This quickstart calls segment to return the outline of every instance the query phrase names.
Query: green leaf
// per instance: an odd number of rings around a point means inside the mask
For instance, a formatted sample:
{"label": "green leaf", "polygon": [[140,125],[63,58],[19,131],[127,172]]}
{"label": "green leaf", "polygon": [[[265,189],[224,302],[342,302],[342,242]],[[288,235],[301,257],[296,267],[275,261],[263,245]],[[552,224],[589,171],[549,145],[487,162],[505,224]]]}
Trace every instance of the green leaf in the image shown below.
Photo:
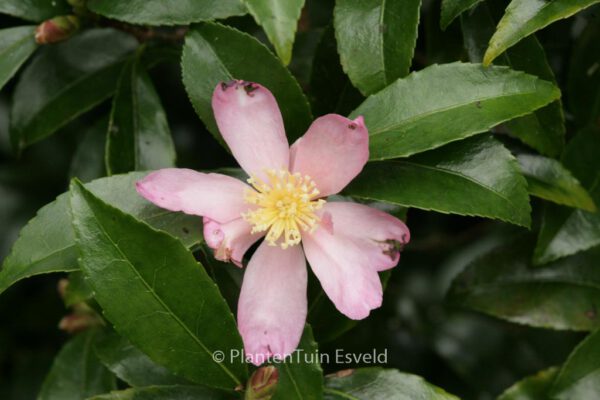
{"label": "green leaf", "polygon": [[288,137],[291,141],[301,136],[306,130],[311,122],[312,118],[308,103],[300,87],[289,71],[281,63],[266,47],[253,37],[232,28],[218,24],[206,23],[191,30],[187,35],[182,58],[183,81],[190,99],[197,113],[209,130],[219,142],[224,143],[215,122],[211,105],[213,91],[219,82],[241,79],[262,84],[272,92],[276,99],[282,113]]}
{"label": "green leaf", "polygon": [[292,49],[299,18],[304,4],[304,0],[290,0],[282,2],[277,0],[243,0],[250,13],[258,24],[262,26],[269,40],[273,45],[279,57],[285,65],[289,64],[292,56]]}
{"label": "green leaf", "polygon": [[564,330],[590,331],[600,327],[600,320],[597,314],[600,304],[600,270],[597,265],[600,258],[600,247],[546,265],[542,268],[531,265],[532,241],[528,236],[517,238],[492,250],[474,261],[454,281],[447,297],[451,303],[472,309],[516,323],[537,327]]}
{"label": "green leaf", "polygon": [[526,227],[530,225],[530,208],[525,179],[521,176],[516,160],[501,144],[488,135],[483,135],[447,145],[444,147],[402,160],[368,163],[358,177],[345,189],[344,193],[366,199],[384,201],[405,206],[447,213],[495,218]]}
{"label": "green leaf", "polygon": [[298,349],[284,362],[278,362],[275,364],[278,369],[279,375],[279,379],[276,390],[273,396],[273,400],[317,400],[323,398],[323,373],[319,361],[319,356],[317,344],[314,340],[311,327],[306,324]]}
{"label": "green leaf", "polygon": [[326,380],[325,400],[371,399],[376,400],[458,400],[458,398],[427,382],[422,378],[418,376],[401,372],[393,369],[384,369],[375,367],[341,371],[336,374],[328,376]]}
{"label": "green leaf", "polygon": [[315,51],[311,70],[310,83],[310,91],[313,110],[316,115],[324,115],[330,113],[335,113],[343,115],[347,115],[362,102],[364,98],[357,89],[353,86],[342,68],[337,50],[337,45],[335,37],[333,25],[329,24],[325,29]]}
{"label": "green leaf", "polygon": [[529,113],[560,97],[560,90],[551,83],[527,74],[496,66],[485,68],[477,64],[454,63],[432,66],[398,80],[378,93],[369,97],[351,115],[351,119],[363,114],[370,134],[370,159],[375,160],[404,157],[427,150],[486,131],[500,123]]}
{"label": "green leaf", "polygon": [[[508,121],[504,125],[508,132],[533,148],[546,155],[555,157],[561,153],[564,146],[565,124],[561,101],[557,100],[548,105],[535,111],[534,113]],[[497,22],[501,16],[505,6],[505,2],[501,1],[487,1],[480,4],[472,11],[461,18],[464,40],[471,62],[481,62],[488,43],[493,34]],[[547,59],[544,50],[534,35],[526,38],[496,59],[496,64],[508,66],[513,69],[522,71],[539,77],[545,80],[555,83],[555,78]]]}
{"label": "green leaf", "polygon": [[342,66],[355,86],[366,96],[375,93],[408,74],[412,60],[416,43],[421,0],[370,0],[358,2],[350,0],[337,0],[334,12],[334,23],[339,52]]}
{"label": "green leaf", "polygon": [[510,47],[531,34],[558,20],[568,17],[596,3],[600,0],[555,0],[551,1],[541,0],[512,0],[506,9],[505,13],[498,25],[496,31],[490,40],[489,45],[484,57],[483,64],[488,65],[498,56]]}
{"label": "green leaf", "polygon": [[71,178],[76,177],[85,183],[105,176],[106,172],[105,161],[106,135],[108,128],[108,118],[101,118],[83,131],[82,136],[72,160],[69,173]]}
{"label": "green leaf", "polygon": [[591,124],[600,119],[600,69],[598,63],[598,54],[600,54],[600,24],[591,19],[587,27],[581,34],[575,43],[575,47],[571,60],[568,78],[568,87],[570,111],[574,114],[576,121],[579,125],[583,126],[587,124]]}
{"label": "green leaf", "polygon": [[232,394],[224,393],[198,386],[148,386],[150,387],[128,389],[120,391],[114,391],[110,393],[90,398],[87,400],[192,400],[196,399],[209,400],[231,400]]}
{"label": "green leaf", "polygon": [[239,385],[246,376],[246,366],[241,359],[216,361],[213,356],[215,351],[226,352],[243,347],[233,316],[217,287],[181,242],[168,234],[154,229],[117,209],[108,205],[84,188],[82,184],[75,181],[71,185],[71,209],[77,245],[80,252],[80,266],[94,291],[96,300],[102,308],[107,319],[114,325],[117,332],[125,337],[157,363],[166,367],[173,372],[194,382],[213,387],[232,389]]}
{"label": "green leaf", "polygon": [[464,12],[472,8],[483,0],[442,0],[441,8],[440,25],[441,29],[444,30],[449,26],[451,22]]}
{"label": "green leaf", "polygon": [[[53,202],[40,209],[37,214],[22,230],[10,253],[5,260],[0,271],[0,293],[21,279],[45,273],[74,271],[78,269],[77,252],[69,213],[70,209],[68,195],[63,193]],[[164,230],[180,239],[186,246],[191,247],[200,243],[202,236],[202,230],[199,217],[186,215],[182,213],[174,213],[158,208],[137,194],[135,190],[135,182],[143,177],[146,173],[132,173],[125,175],[115,176],[94,181],[85,186],[97,196],[108,203],[149,223],[155,228]]]}
{"label": "green leaf", "polygon": [[184,379],[176,376],[164,367],[153,362],[149,357],[134,346],[126,339],[111,331],[107,331],[97,342],[95,348],[97,355],[104,365],[110,370],[119,378],[131,386],[136,387],[158,385],[167,385],[190,384]]}
{"label": "green leaf", "polygon": [[42,400],[79,400],[117,388],[115,378],[99,361],[93,351],[93,345],[97,334],[97,330],[90,330],[78,335],[65,345],[55,359],[51,369],[46,378],[37,399]]}
{"label": "green leaf", "polygon": [[79,115],[87,111],[107,98],[114,92],[124,56],[135,48],[136,42],[133,37],[111,29],[91,29],[63,43],[44,47],[30,65],[24,70],[16,87],[11,112],[11,139],[15,148],[21,149],[48,136]]}
{"label": "green leaf", "polygon": [[591,334],[576,347],[560,370],[551,388],[551,394],[553,399],[567,400],[574,399],[592,399],[599,393],[600,383],[600,365],[597,363],[600,358],[600,330]]}
{"label": "green leaf", "polygon": [[149,25],[186,25],[195,22],[226,18],[245,14],[246,11],[240,0],[191,0],[166,3],[162,0],[130,0],[126,1],[116,0],[87,0],[87,6],[91,11],[109,18],[136,24]]}
{"label": "green leaf", "polygon": [[596,206],[588,193],[581,185],[577,179],[559,162],[555,160],[541,156],[528,154],[522,154],[517,156],[522,171],[527,180],[529,193],[533,195],[556,203],[579,208],[589,211],[596,211]]}
{"label": "green leaf", "polygon": [[69,12],[69,7],[65,0],[55,0],[51,1],[47,0],[2,0],[0,3],[0,14],[5,14],[31,21],[40,22],[55,16],[65,14]]}
{"label": "green leaf", "polygon": [[[555,260],[600,245],[600,213],[577,210],[547,204],[542,215],[542,223],[534,255],[534,263],[541,264]],[[570,141],[563,156],[563,163],[589,192],[596,205],[600,203],[600,165],[597,161],[598,154],[600,154],[600,130],[591,128],[581,132]]]}
{"label": "green leaf", "polygon": [[175,150],[165,112],[162,106],[161,101],[146,71],[140,62],[142,52],[138,52],[136,56],[129,60],[122,72],[113,101],[109,124],[106,146],[106,167],[109,175],[128,172],[135,170],[151,170],[175,166]]}
{"label": "green leaf", "polygon": [[541,371],[534,375],[526,378],[516,383],[499,396],[497,400],[545,400],[549,399],[549,389],[558,371],[558,368],[551,368]]}
{"label": "green leaf", "polygon": [[71,307],[77,304],[85,302],[93,298],[93,294],[92,290],[89,286],[85,281],[83,274],[79,271],[75,271],[68,274],[68,283],[65,289],[63,299],[66,307]]}
{"label": "green leaf", "polygon": [[23,64],[37,48],[37,45],[34,38],[34,33],[35,27],[31,26],[23,26],[19,27],[4,29],[0,30],[0,90],[9,81]]}

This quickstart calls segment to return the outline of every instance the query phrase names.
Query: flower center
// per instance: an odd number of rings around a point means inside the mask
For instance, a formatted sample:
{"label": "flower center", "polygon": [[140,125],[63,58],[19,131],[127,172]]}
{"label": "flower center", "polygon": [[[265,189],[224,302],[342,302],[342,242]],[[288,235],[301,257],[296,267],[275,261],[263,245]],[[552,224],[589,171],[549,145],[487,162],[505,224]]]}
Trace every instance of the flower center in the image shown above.
{"label": "flower center", "polygon": [[292,174],[286,170],[267,170],[267,182],[253,176],[246,181],[256,190],[247,189],[244,199],[247,203],[258,206],[258,208],[242,214],[244,219],[253,225],[252,233],[268,231],[265,239],[271,245],[275,246],[277,241],[283,236],[280,245],[282,249],[299,244],[301,240],[301,231],[314,231],[320,218],[314,213],[325,204],[324,200],[315,198],[320,194],[314,182],[308,175],[304,176],[298,173]]}

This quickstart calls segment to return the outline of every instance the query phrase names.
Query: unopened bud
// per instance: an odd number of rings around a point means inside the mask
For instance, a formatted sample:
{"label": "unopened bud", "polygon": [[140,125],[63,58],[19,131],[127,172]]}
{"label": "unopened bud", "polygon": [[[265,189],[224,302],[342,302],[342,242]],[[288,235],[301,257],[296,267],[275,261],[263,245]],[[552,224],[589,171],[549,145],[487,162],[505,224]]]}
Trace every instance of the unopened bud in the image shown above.
{"label": "unopened bud", "polygon": [[70,334],[78,333],[92,327],[94,327],[102,325],[102,322],[98,316],[92,313],[84,313],[74,312],[74,313],[67,315],[60,320],[58,328]]}
{"label": "unopened bud", "polygon": [[38,44],[47,44],[60,42],[69,38],[76,33],[80,25],[79,20],[76,16],[70,15],[65,16],[59,16],[43,22],[36,28],[35,39]]}
{"label": "unopened bud", "polygon": [[245,400],[270,400],[274,394],[277,386],[279,376],[278,375],[278,370],[273,366],[266,366],[260,368],[253,373],[248,382],[248,386],[245,395]]}

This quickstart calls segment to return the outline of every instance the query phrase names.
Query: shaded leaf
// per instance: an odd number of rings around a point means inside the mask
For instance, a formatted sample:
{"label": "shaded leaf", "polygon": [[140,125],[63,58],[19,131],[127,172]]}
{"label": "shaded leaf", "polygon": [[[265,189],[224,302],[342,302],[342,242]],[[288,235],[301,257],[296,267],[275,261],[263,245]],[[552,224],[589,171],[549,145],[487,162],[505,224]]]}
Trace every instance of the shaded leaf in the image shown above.
{"label": "shaded leaf", "polygon": [[334,22],[337,41],[342,66],[355,86],[365,95],[376,93],[396,80],[407,75],[411,64],[416,43],[421,0],[370,0],[358,2],[350,0],[337,0],[334,12]]}
{"label": "shaded leaf", "polygon": [[295,399],[304,400],[317,400],[323,398],[323,373],[319,361],[318,349],[317,344],[314,340],[311,327],[306,325],[299,345],[296,351],[290,355],[290,359],[283,362],[275,363],[279,373],[279,380],[275,392],[273,396],[273,400],[291,400]]}
{"label": "shaded leaf", "polygon": [[137,56],[129,60],[121,74],[112,106],[106,144],[106,167],[109,175],[128,172],[135,170],[151,170],[175,166],[175,150],[165,112],[162,106],[161,101],[146,71],[140,62],[142,52],[138,52]]}
{"label": "shaded leaf", "polygon": [[12,77],[36,49],[37,45],[34,38],[34,26],[22,26],[0,30],[0,90],[5,85],[8,80]]}
{"label": "shaded leaf", "polygon": [[442,0],[441,11],[440,23],[440,27],[445,30],[451,22],[464,12],[474,7],[476,4],[481,2],[483,0]]}
{"label": "shaded leaf", "polygon": [[55,359],[51,369],[46,378],[37,399],[42,400],[79,400],[115,389],[116,385],[115,378],[99,361],[93,351],[93,345],[98,331],[90,330],[75,337],[65,345]]}
{"label": "shaded leaf", "polygon": [[11,112],[11,140],[15,148],[21,149],[49,135],[79,115],[87,111],[107,98],[114,92],[122,64],[123,57],[135,48],[137,42],[131,36],[111,29],[90,29],[64,43],[44,47],[33,61],[23,72],[16,87]]}
{"label": "shaded leaf", "polygon": [[522,154],[517,157],[522,171],[527,180],[529,192],[533,195],[556,203],[579,208],[589,211],[596,211],[596,206],[588,193],[581,185],[577,179],[559,162],[555,160],[541,156],[528,154]]}
{"label": "shaded leaf", "polygon": [[401,372],[393,369],[384,369],[375,367],[341,371],[333,375],[329,375],[326,380],[325,400],[369,399],[376,400],[458,400],[458,398],[427,382],[422,378],[418,376]]}
{"label": "shaded leaf", "polygon": [[[508,132],[543,154],[554,157],[560,154],[564,146],[565,124],[561,101],[557,100],[537,110],[533,113],[508,121],[504,125]],[[482,2],[471,12],[462,16],[462,29],[467,51],[472,62],[481,62],[488,43],[493,34],[497,22],[501,16],[505,6],[504,1],[492,1]],[[519,70],[539,77],[545,80],[555,83],[555,77],[546,57],[544,50],[535,36],[532,35],[526,38],[497,58],[496,64],[508,66],[515,70]]]}
{"label": "shaded leaf", "polygon": [[126,1],[116,0],[87,0],[87,7],[94,12],[109,18],[136,24],[151,25],[186,25],[195,22],[226,18],[232,16],[244,15],[246,11],[240,0],[189,0],[181,2],[171,2],[167,4],[162,0],[130,0]]}
{"label": "shaded leaf", "polygon": [[570,16],[598,2],[600,0],[555,0],[551,1],[541,0],[512,0],[506,9],[505,13],[499,23],[494,34],[490,40],[489,45],[484,57],[483,64],[488,65],[499,55],[522,39],[556,21]]}
{"label": "shaded leaf", "polygon": [[[541,264],[555,260],[600,245],[600,213],[568,208],[547,204],[542,215],[542,223],[534,255],[534,263]],[[600,204],[600,165],[597,161],[598,154],[600,154],[600,131],[591,128],[581,132],[570,141],[563,156],[563,163],[589,192],[596,205]]]}
{"label": "shaded leaf", "polygon": [[600,25],[597,21],[591,20],[586,28],[581,34],[575,43],[575,47],[571,60],[568,79],[568,87],[570,111],[574,114],[576,121],[581,125],[600,122],[600,63],[598,54],[600,54]]}
{"label": "shaded leaf", "polygon": [[[10,253],[4,261],[0,273],[0,293],[21,279],[45,273],[74,271],[78,269],[77,252],[69,211],[68,194],[62,194],[55,201],[40,209],[37,214],[22,230]],[[85,186],[102,200],[149,223],[155,228],[164,230],[180,239],[186,246],[191,247],[200,243],[202,236],[202,229],[199,217],[170,212],[155,206],[137,194],[135,190],[135,182],[143,177],[145,173],[133,173],[100,179]]]}
{"label": "shaded leaf", "polygon": [[488,135],[484,135],[465,140],[403,160],[368,163],[361,173],[345,190],[346,194],[366,199],[385,201],[405,206],[447,213],[495,218],[526,227],[530,225],[530,208],[525,179],[521,176],[516,160],[501,144]]}
{"label": "shaded leaf", "polygon": [[351,114],[351,118],[363,115],[370,134],[370,159],[375,160],[403,157],[438,147],[444,144],[483,132],[500,123],[529,113],[560,97],[560,91],[551,83],[530,75],[503,67],[484,68],[477,64],[453,63],[441,65],[434,65],[395,82],[376,94],[369,97]]}
{"label": "shaded leaf", "polygon": [[27,20],[36,22],[40,22],[55,16],[65,14],[70,10],[65,0],[55,0],[51,1],[47,0],[2,0],[0,3],[0,13],[6,14]]}
{"label": "shaded leaf", "polygon": [[220,24],[205,23],[191,30],[187,35],[182,60],[183,80],[189,97],[197,113],[209,130],[220,143],[224,143],[215,122],[211,105],[213,91],[219,82],[241,79],[262,84],[271,91],[276,98],[283,117],[288,137],[291,141],[301,136],[307,130],[312,118],[308,103],[300,87],[289,71],[281,63],[263,44],[247,34]]}
{"label": "shaded leaf", "polygon": [[547,400],[549,397],[549,390],[558,371],[558,368],[551,368],[541,371],[534,375],[526,378],[516,383],[499,396],[497,400]]}
{"label": "shaded leaf", "polygon": [[273,45],[279,57],[285,65],[289,64],[292,54],[292,49],[299,18],[304,4],[304,0],[290,0],[282,2],[277,0],[244,0],[246,7],[257,23],[262,26],[270,41]]}
{"label": "shaded leaf", "polygon": [[87,400],[193,400],[197,399],[208,400],[229,400],[232,398],[231,394],[224,393],[198,386],[150,386],[148,387],[127,389],[120,391],[115,391],[108,394],[93,397]]}
{"label": "shaded leaf", "polygon": [[536,327],[564,330],[588,331],[600,327],[600,319],[597,311],[600,306],[600,270],[596,267],[600,254],[600,247],[548,264],[542,268],[531,265],[532,241],[529,237],[519,237],[504,245],[497,247],[473,262],[455,279],[447,296],[451,303],[472,309],[513,322]]}
{"label": "shaded leaf", "polygon": [[117,332],[128,339],[150,357],[153,361],[190,380],[207,386],[232,389],[239,385],[246,376],[246,366],[241,359],[226,359],[220,362],[213,357],[214,352],[242,348],[242,343],[232,314],[217,287],[187,249],[175,238],[161,231],[156,230],[115,208],[108,205],[84,188],[82,184],[75,181],[71,184],[71,209],[77,245],[81,255],[79,263],[107,319],[114,325]]}
{"label": "shaded leaf", "polygon": [[106,172],[105,161],[106,133],[108,129],[108,118],[101,118],[84,131],[71,163],[69,174],[71,178],[76,177],[83,182],[88,182],[105,176]]}
{"label": "shaded leaf", "polygon": [[576,347],[560,370],[551,388],[551,394],[553,399],[567,400],[574,399],[592,399],[599,393],[600,383],[600,365],[597,363],[600,358],[600,330],[591,334]]}
{"label": "shaded leaf", "polygon": [[115,374],[119,378],[131,386],[136,387],[158,385],[175,385],[189,383],[184,379],[176,376],[164,367],[153,362],[149,357],[134,346],[126,339],[111,331],[106,331],[97,342],[95,346],[96,353],[103,364]]}

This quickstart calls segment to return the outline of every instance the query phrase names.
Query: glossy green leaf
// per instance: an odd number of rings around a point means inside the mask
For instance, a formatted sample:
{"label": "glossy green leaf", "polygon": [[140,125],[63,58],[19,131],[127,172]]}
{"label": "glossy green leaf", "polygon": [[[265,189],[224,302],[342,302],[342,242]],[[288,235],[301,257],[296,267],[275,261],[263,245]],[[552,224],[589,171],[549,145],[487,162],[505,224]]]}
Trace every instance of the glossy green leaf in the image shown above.
{"label": "glossy green leaf", "polygon": [[334,12],[334,24],[338,47],[342,66],[355,86],[366,96],[377,92],[398,79],[407,75],[411,65],[416,43],[421,0],[369,0],[365,1],[337,0]]}
{"label": "glossy green leaf", "polygon": [[7,14],[30,21],[39,22],[57,15],[65,14],[69,12],[69,7],[65,0],[2,0],[0,3],[0,14]]}
{"label": "glossy green leaf", "polygon": [[370,159],[377,160],[408,156],[483,132],[500,123],[530,113],[560,97],[560,90],[551,83],[527,74],[496,66],[485,68],[478,64],[453,63],[432,66],[397,81],[376,94],[369,97],[351,114],[351,118],[363,115],[370,134]]}
{"label": "glossy green leaf", "polygon": [[126,1],[116,0],[87,0],[87,7],[94,12],[109,18],[136,24],[151,25],[186,25],[195,22],[226,18],[232,16],[244,15],[246,11],[240,0],[190,0],[166,3],[162,0],[130,0]]}
{"label": "glossy green leaf", "polygon": [[306,324],[298,349],[284,362],[279,362],[275,364],[278,369],[279,375],[279,379],[276,390],[273,396],[272,400],[317,400],[323,398],[323,373],[319,361],[319,356],[317,344],[314,340],[311,327]]}
{"label": "glossy green leaf", "polygon": [[243,0],[250,13],[258,24],[262,26],[269,40],[273,45],[279,57],[285,65],[289,64],[292,56],[292,49],[299,18],[304,4],[304,0],[290,0],[282,2],[277,0]]}
{"label": "glossy green leaf", "polygon": [[108,394],[93,397],[86,400],[229,400],[233,398],[231,394],[215,391],[199,386],[148,386],[150,387],[128,389],[120,391],[115,391]]}
{"label": "glossy green leaf", "polygon": [[[583,210],[578,210],[547,204],[544,209],[539,236],[534,255],[534,263],[541,264],[555,260],[600,245],[600,211],[591,212]],[[589,192],[590,196],[596,205],[600,204],[600,165],[597,160],[600,153],[600,130],[591,128],[581,132],[570,141],[563,156],[563,163]]]}
{"label": "glossy green leaf", "polygon": [[107,98],[114,92],[125,55],[134,49],[137,43],[133,37],[111,29],[91,29],[63,43],[44,47],[30,65],[24,70],[16,87],[11,112],[11,139],[15,148],[21,149],[49,135],[79,115],[87,111]]}
{"label": "glossy green leaf", "polygon": [[445,30],[451,22],[464,12],[472,8],[483,0],[442,0],[440,22],[441,30]]}
{"label": "glossy green leaf", "polygon": [[34,26],[22,26],[18,27],[5,29],[0,30],[0,90],[5,85],[8,80],[12,77],[36,49],[37,45],[34,38]]}
{"label": "glossy green leaf", "polygon": [[246,376],[246,365],[239,359],[218,361],[212,356],[217,351],[227,352],[243,347],[233,316],[217,288],[205,271],[180,241],[162,231],[158,231],[100,200],[75,180],[71,185],[71,209],[77,245],[81,255],[79,263],[106,317],[114,326],[117,332],[127,338],[155,362],[192,381],[212,387],[232,389],[239,385]]}
{"label": "glossy green leaf", "polygon": [[106,140],[106,135],[108,128],[108,118],[101,118],[83,131],[82,136],[72,160],[69,173],[71,178],[76,177],[83,182],[88,182],[106,176],[105,156]]}
{"label": "glossy green leaf", "polygon": [[97,355],[104,365],[110,370],[119,378],[131,386],[138,387],[157,385],[169,385],[190,384],[184,379],[176,376],[164,367],[153,362],[149,357],[134,346],[126,339],[111,331],[107,331],[97,342],[95,348]]}
{"label": "glossy green leaf", "polygon": [[555,160],[541,156],[529,154],[522,154],[517,157],[522,171],[527,180],[529,193],[533,195],[556,203],[579,208],[589,211],[596,211],[596,206],[588,193],[581,185],[577,179],[559,162]]}
{"label": "glossy green leaf", "polygon": [[541,371],[534,375],[526,378],[516,383],[499,396],[497,400],[545,400],[549,399],[549,389],[556,376],[558,369],[556,368],[550,368],[545,370]]}
{"label": "glossy green leaf", "polygon": [[292,141],[304,134],[312,119],[310,109],[300,87],[291,74],[267,48],[253,37],[232,28],[218,24],[206,23],[190,31],[187,35],[182,59],[183,79],[188,95],[197,113],[210,131],[220,142],[224,143],[215,122],[211,105],[213,91],[219,82],[241,79],[262,84],[272,92],[276,99],[283,116],[288,138]]}
{"label": "glossy green leaf", "polygon": [[[0,273],[0,293],[21,279],[45,273],[73,271],[78,269],[77,254],[69,212],[68,194],[62,194],[53,202],[40,209],[37,214],[22,230],[10,253],[4,261]],[[174,213],[158,208],[137,194],[135,190],[135,182],[143,177],[145,173],[132,173],[125,175],[115,176],[94,181],[86,186],[93,193],[106,202],[149,223],[155,228],[164,230],[180,239],[186,246],[191,247],[200,243],[202,237],[201,218],[180,213]]]}
{"label": "glossy green leaf", "polygon": [[152,170],[175,166],[175,150],[166,116],[159,97],[148,74],[140,62],[141,54],[139,51],[137,56],[132,58],[123,69],[113,101],[108,130],[106,146],[106,167],[109,175],[138,170]]}
{"label": "glossy green leaf", "polygon": [[454,143],[404,160],[368,163],[359,176],[346,188],[344,193],[366,199],[384,201],[405,206],[446,213],[494,218],[528,227],[530,223],[530,208],[525,179],[521,176],[516,160],[501,144],[488,135],[483,135]]}
{"label": "glossy green leaf", "polygon": [[600,321],[597,312],[600,306],[600,270],[598,266],[600,247],[544,265],[543,269],[531,264],[532,242],[529,237],[519,237],[490,251],[470,264],[454,281],[447,297],[451,303],[472,309],[516,323],[537,327],[564,330],[590,331],[600,327]]}
{"label": "glossy green leaf", "polygon": [[551,397],[554,399],[564,400],[579,399],[592,399],[599,393],[600,387],[600,365],[598,361],[600,358],[600,330],[591,334],[576,347],[560,370],[551,388]]}
{"label": "glossy green leaf", "polygon": [[114,376],[100,363],[93,350],[93,345],[98,332],[94,330],[90,330],[78,335],[65,345],[55,359],[50,371],[47,376],[37,399],[42,400],[79,400],[115,389],[116,385]]}
{"label": "glossy green leaf", "polygon": [[496,31],[490,40],[489,45],[483,60],[484,65],[488,65],[498,56],[506,50],[524,38],[554,22],[572,15],[596,3],[600,0],[555,0],[551,1],[541,0],[512,0],[506,10],[504,15],[498,24]]}
{"label": "glossy green leaf", "polygon": [[594,122],[600,120],[600,67],[599,63],[600,45],[600,24],[595,20],[590,20],[587,27],[581,34],[575,43],[575,47],[571,60],[568,79],[568,87],[570,111],[573,113],[578,124],[583,126]]}
{"label": "glossy green leaf", "polygon": [[326,380],[325,400],[371,399],[369,400],[458,400],[458,398],[427,382],[422,378],[418,376],[401,372],[393,369],[384,369],[375,367],[341,371],[336,374],[328,376]]}
{"label": "glossy green leaf", "polygon": [[[557,100],[531,114],[508,121],[504,125],[509,133],[545,155],[556,157],[562,152],[564,146],[565,124],[561,101]],[[492,1],[482,2],[471,12],[462,16],[462,29],[466,48],[471,62],[481,62],[488,43],[494,32],[496,24],[505,8],[505,4],[502,0]],[[554,83],[555,79],[553,72],[547,60],[544,50],[534,35],[530,35],[496,59],[496,64],[509,66],[510,68],[528,73]]]}

